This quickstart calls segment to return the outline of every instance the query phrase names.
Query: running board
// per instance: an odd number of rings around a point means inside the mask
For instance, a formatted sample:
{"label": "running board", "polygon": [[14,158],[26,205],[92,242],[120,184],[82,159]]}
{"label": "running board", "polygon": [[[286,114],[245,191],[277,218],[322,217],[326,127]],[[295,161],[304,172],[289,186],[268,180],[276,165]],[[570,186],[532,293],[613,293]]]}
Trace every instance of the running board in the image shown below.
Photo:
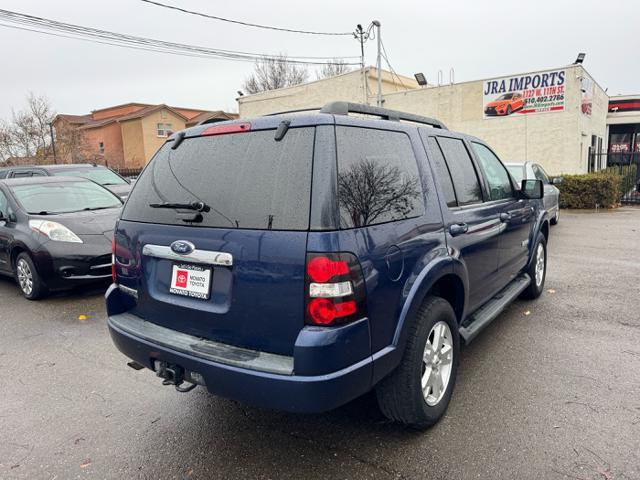
{"label": "running board", "polygon": [[476,311],[464,322],[465,326],[460,327],[459,332],[467,345],[469,343],[488,325],[516,298],[529,286],[531,279],[526,273],[517,277],[502,290]]}

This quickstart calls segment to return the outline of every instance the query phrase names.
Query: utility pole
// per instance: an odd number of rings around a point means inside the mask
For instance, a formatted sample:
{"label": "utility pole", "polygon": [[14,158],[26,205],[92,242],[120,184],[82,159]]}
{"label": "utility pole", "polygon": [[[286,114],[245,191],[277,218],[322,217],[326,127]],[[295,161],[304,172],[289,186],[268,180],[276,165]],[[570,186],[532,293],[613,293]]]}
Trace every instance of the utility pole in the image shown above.
{"label": "utility pole", "polygon": [[382,108],[382,82],[381,59],[382,55],[381,48],[381,23],[375,19],[372,23],[377,29],[377,34],[376,32],[377,40],[377,106]]}
{"label": "utility pole", "polygon": [[360,42],[361,56],[361,63],[360,61],[361,69],[362,80],[363,98],[363,103],[368,105],[368,93],[366,73],[365,68],[364,45],[365,42],[368,38],[368,34],[363,28],[361,24],[358,24],[354,33],[354,37]]}

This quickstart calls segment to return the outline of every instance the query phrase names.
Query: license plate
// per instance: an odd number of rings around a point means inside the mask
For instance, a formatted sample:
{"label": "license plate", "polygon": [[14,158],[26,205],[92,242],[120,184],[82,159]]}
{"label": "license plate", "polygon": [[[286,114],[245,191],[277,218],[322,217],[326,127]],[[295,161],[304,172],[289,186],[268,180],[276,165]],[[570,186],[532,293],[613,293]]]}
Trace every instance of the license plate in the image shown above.
{"label": "license plate", "polygon": [[172,275],[169,293],[205,300],[209,299],[210,295],[211,274],[212,274],[211,268],[208,268],[195,265],[174,264],[172,270]]}

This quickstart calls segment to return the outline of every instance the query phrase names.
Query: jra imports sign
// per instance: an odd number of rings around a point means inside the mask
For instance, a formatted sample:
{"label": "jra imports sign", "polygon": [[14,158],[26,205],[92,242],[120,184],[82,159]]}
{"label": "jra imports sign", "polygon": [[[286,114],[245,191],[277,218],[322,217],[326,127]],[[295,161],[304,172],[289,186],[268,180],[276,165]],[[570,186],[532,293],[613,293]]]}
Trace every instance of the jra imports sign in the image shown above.
{"label": "jra imports sign", "polygon": [[558,111],[565,110],[565,70],[556,70],[512,77],[507,77],[485,81],[483,87],[483,106],[484,118],[490,118],[515,114],[527,114]]}

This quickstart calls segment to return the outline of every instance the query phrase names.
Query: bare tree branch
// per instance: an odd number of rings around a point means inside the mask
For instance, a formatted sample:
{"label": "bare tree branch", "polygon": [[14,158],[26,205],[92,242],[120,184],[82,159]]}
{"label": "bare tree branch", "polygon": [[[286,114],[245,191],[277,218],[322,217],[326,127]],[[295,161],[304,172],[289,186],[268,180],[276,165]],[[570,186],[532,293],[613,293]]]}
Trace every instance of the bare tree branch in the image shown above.
{"label": "bare tree branch", "polygon": [[253,74],[244,81],[243,88],[247,93],[251,94],[300,84],[304,82],[308,79],[308,72],[307,67],[290,63],[285,55],[281,55],[277,58],[266,58],[256,61]]}
{"label": "bare tree branch", "polygon": [[350,72],[351,70],[344,60],[336,58],[334,58],[331,64],[327,64],[322,66],[316,73],[316,78],[321,79],[333,77],[339,75]]}
{"label": "bare tree branch", "polygon": [[33,158],[37,161],[42,161],[51,155],[50,129],[49,125],[53,120],[55,114],[47,98],[30,93],[27,98],[27,108],[17,112],[13,110],[10,122],[4,121],[0,122],[0,159],[5,161],[13,157],[20,157]]}

